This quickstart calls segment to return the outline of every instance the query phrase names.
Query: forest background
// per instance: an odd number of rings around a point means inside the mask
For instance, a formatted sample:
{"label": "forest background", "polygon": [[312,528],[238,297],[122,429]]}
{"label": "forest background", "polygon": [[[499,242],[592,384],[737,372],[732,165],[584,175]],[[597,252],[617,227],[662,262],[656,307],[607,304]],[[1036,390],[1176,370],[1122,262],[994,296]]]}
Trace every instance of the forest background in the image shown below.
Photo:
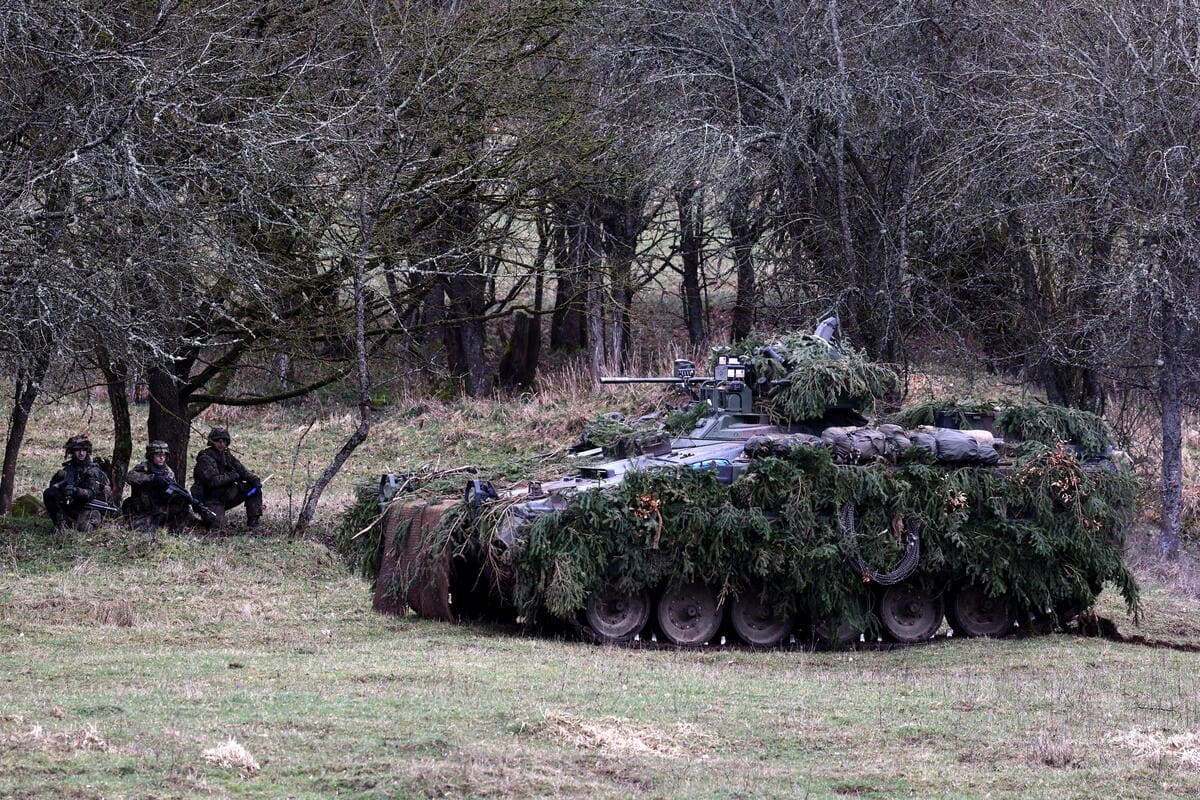
{"label": "forest background", "polygon": [[193,422],[210,408],[277,404],[320,393],[357,407],[357,425],[296,510],[297,531],[313,521],[324,488],[371,430],[375,406],[401,394],[484,397],[528,391],[551,368],[618,374],[676,335],[695,350],[760,330],[809,329],[818,318],[837,312],[851,342],[905,373],[930,362],[968,364],[1059,403],[1104,413],[1158,483],[1161,555],[1175,557],[1188,503],[1183,445],[1200,377],[1200,5],[1182,0],[915,2],[693,0],[472,2],[12,2],[0,6],[0,361],[15,380],[0,486],[0,514],[9,513],[26,425],[41,400],[104,385],[115,432],[113,474],[121,476],[143,434],[131,426],[130,399],[140,385],[151,403],[144,438],[168,441],[175,470],[184,472]]}

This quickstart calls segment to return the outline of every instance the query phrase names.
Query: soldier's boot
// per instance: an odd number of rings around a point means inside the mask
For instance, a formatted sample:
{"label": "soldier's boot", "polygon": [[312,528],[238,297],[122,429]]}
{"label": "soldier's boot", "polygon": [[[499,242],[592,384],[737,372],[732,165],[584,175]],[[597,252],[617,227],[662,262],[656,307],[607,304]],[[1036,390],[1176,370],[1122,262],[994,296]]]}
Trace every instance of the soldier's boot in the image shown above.
{"label": "soldier's boot", "polygon": [[157,521],[153,515],[144,512],[140,512],[130,517],[130,522],[131,528],[139,532],[153,534],[156,532],[158,526]]}
{"label": "soldier's boot", "polygon": [[90,509],[86,509],[76,517],[75,525],[78,530],[85,533],[93,531],[101,525],[101,516],[99,510]]}
{"label": "soldier's boot", "polygon": [[67,527],[66,515],[57,492],[47,489],[43,494],[43,500],[47,513],[51,520],[56,531],[61,531]]}
{"label": "soldier's boot", "polygon": [[206,529],[211,530],[220,530],[224,528],[226,510],[224,505],[214,501],[205,501],[205,504],[212,513],[212,517],[207,517],[207,522],[202,521]]}
{"label": "soldier's boot", "polygon": [[173,534],[177,534],[183,531],[191,520],[186,508],[182,512],[173,509],[166,514],[165,522],[167,530]]}
{"label": "soldier's boot", "polygon": [[262,492],[261,489],[245,499],[247,521],[247,526],[251,529],[255,529],[259,527],[263,510]]}

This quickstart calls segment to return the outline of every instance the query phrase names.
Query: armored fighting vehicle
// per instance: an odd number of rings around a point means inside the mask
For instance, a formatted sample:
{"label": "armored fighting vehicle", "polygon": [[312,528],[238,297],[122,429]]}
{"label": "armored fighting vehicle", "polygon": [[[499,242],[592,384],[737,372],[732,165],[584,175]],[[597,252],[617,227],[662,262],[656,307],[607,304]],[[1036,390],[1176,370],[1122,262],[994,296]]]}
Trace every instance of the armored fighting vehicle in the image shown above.
{"label": "armored fighting vehicle", "polygon": [[692,362],[678,361],[670,378],[601,378],[603,384],[673,383],[689,401],[667,418],[607,421],[609,437],[596,448],[596,430],[586,432],[575,474],[502,491],[483,481],[470,481],[461,500],[437,504],[406,503],[397,476],[382,477],[380,499],[385,511],[374,606],[444,619],[491,617],[535,625],[566,623],[594,642],[620,643],[642,638],[688,647],[733,639],[758,648],[798,642],[841,646],[868,638],[918,644],[947,626],[958,636],[994,636],[1055,626],[1092,604],[1104,583],[1115,584],[1133,609],[1138,588],[1121,560],[1118,540],[1133,511],[1134,479],[1119,468],[1102,422],[1093,416],[1046,406],[931,404],[873,425],[861,412],[896,388],[895,375],[837,341],[835,320],[826,320],[815,334],[748,343],[716,353],[711,376],[698,376]]}

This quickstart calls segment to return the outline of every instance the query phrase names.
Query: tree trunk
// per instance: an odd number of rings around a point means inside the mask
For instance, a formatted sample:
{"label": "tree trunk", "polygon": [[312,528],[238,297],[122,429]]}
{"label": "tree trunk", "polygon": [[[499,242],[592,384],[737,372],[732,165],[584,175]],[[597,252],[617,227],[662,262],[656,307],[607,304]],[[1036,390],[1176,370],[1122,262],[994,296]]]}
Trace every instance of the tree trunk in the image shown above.
{"label": "tree trunk", "polygon": [[0,468],[0,517],[11,514],[15,488],[15,471],[31,411],[49,367],[50,359],[48,353],[38,357],[29,373],[18,373],[15,383],[14,405],[10,419],[9,432],[5,447],[3,464]]}
{"label": "tree trunk", "polygon": [[1158,389],[1162,434],[1162,461],[1160,482],[1161,502],[1161,525],[1157,544],[1160,556],[1169,561],[1178,560],[1182,513],[1182,383],[1178,361],[1179,323],[1170,300],[1162,303],[1162,347],[1158,372]]}
{"label": "tree trunk", "polygon": [[421,358],[421,369],[427,383],[432,382],[437,373],[436,367],[445,365],[435,365],[431,356],[437,351],[439,341],[444,350],[447,340],[445,299],[446,287],[444,277],[435,280],[425,294],[420,305],[418,324],[421,328],[420,337],[420,348],[431,357]]}
{"label": "tree trunk", "polygon": [[534,384],[541,351],[541,312],[543,300],[545,264],[549,253],[550,243],[544,218],[537,220],[538,246],[533,265],[534,293],[531,315],[519,310],[515,315],[512,336],[498,367],[497,380],[499,387],[507,391],[531,389]]}
{"label": "tree trunk", "polygon": [[578,351],[587,347],[587,330],[584,319],[588,278],[586,267],[588,260],[584,253],[587,236],[585,230],[590,224],[575,202],[557,208],[554,254],[554,268],[556,285],[554,310],[551,319],[550,346],[553,351]]}
{"label": "tree trunk", "polygon": [[1029,250],[1030,245],[1021,214],[1014,209],[1009,212],[1007,221],[1010,235],[1010,245],[1020,283],[1022,302],[1025,312],[1022,318],[1026,325],[1024,340],[1024,358],[1027,378],[1043,387],[1049,402],[1060,405],[1066,405],[1067,401],[1049,354],[1051,344],[1048,340],[1048,315],[1036,265]]}
{"label": "tree trunk", "polygon": [[604,313],[605,308],[601,286],[601,275],[599,270],[593,267],[589,272],[587,279],[587,299],[586,312],[587,334],[589,357],[588,361],[590,375],[597,379],[601,374],[605,360]]}
{"label": "tree trunk", "polygon": [[292,385],[292,362],[289,354],[285,352],[277,352],[272,355],[270,363],[270,369],[273,377],[278,388],[283,391],[287,391],[291,389]]}
{"label": "tree trunk", "polygon": [[490,390],[490,369],[486,359],[486,344],[485,325],[482,318],[484,311],[484,280],[477,272],[467,271],[474,274],[462,273],[449,277],[446,290],[449,308],[449,318],[447,328],[449,334],[448,353],[452,373],[463,380],[467,395],[473,397],[484,397]]}
{"label": "tree trunk", "polygon": [[610,351],[612,358],[622,372],[629,370],[632,342],[632,305],[634,290],[632,272],[637,253],[637,244],[646,224],[644,212],[645,194],[635,190],[612,197],[605,203],[602,224],[605,235],[605,251],[608,262],[613,306],[613,316],[610,334]]}
{"label": "tree trunk", "polygon": [[731,340],[735,342],[745,338],[753,331],[756,323],[756,278],[753,259],[753,247],[757,238],[757,226],[750,224],[750,212],[745,199],[738,197],[736,206],[729,213],[728,220],[731,236],[731,244],[737,279],[736,297],[732,315]]}
{"label": "tree trunk", "polygon": [[605,292],[604,252],[602,234],[595,204],[591,201],[581,204],[577,230],[575,259],[586,290],[585,295],[586,301],[584,309],[585,337],[590,375],[598,378],[607,359],[604,331],[608,307]]}
{"label": "tree trunk", "polygon": [[354,336],[359,396],[359,421],[354,431],[305,495],[303,504],[292,531],[293,535],[302,535],[315,517],[320,499],[324,491],[356,449],[366,440],[370,432],[372,419],[369,370],[367,360],[365,313],[364,282],[373,222],[363,214],[362,229],[364,241],[355,264],[353,291],[355,311],[354,316]]}
{"label": "tree trunk", "polygon": [[693,200],[694,190],[689,187],[677,191],[676,198],[679,219],[680,249],[682,264],[682,280],[681,287],[685,319],[690,343],[694,346],[702,344],[706,338],[703,304],[701,292],[702,228],[701,212]]}
{"label": "tree trunk", "polygon": [[498,384],[503,389],[508,391],[528,389],[533,385],[539,356],[540,344],[540,331],[538,317],[518,311],[515,316],[512,334],[507,348],[500,362],[497,375]]}
{"label": "tree trunk", "polygon": [[128,471],[133,451],[129,399],[127,392],[128,380],[128,371],[124,364],[112,362],[105,348],[99,347],[97,353],[97,361],[105,377],[110,409],[114,427],[114,437],[110,478],[113,501],[118,503],[123,492],[125,476]]}
{"label": "tree trunk", "polygon": [[175,472],[179,481],[183,483],[187,474],[187,452],[190,435],[190,417],[188,411],[188,395],[182,388],[182,383],[173,372],[161,366],[154,366],[147,370],[147,382],[150,400],[148,427],[148,439],[167,442],[170,452],[166,461]]}

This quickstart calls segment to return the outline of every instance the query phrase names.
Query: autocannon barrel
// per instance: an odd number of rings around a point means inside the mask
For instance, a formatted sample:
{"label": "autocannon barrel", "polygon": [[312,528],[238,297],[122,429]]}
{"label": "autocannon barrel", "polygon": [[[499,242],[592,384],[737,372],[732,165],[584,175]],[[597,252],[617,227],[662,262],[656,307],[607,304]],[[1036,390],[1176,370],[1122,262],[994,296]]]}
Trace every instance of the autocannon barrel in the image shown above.
{"label": "autocannon barrel", "polygon": [[697,377],[685,379],[678,377],[601,377],[598,381],[602,384],[641,384],[645,383],[668,384],[681,384],[706,380],[705,378]]}

